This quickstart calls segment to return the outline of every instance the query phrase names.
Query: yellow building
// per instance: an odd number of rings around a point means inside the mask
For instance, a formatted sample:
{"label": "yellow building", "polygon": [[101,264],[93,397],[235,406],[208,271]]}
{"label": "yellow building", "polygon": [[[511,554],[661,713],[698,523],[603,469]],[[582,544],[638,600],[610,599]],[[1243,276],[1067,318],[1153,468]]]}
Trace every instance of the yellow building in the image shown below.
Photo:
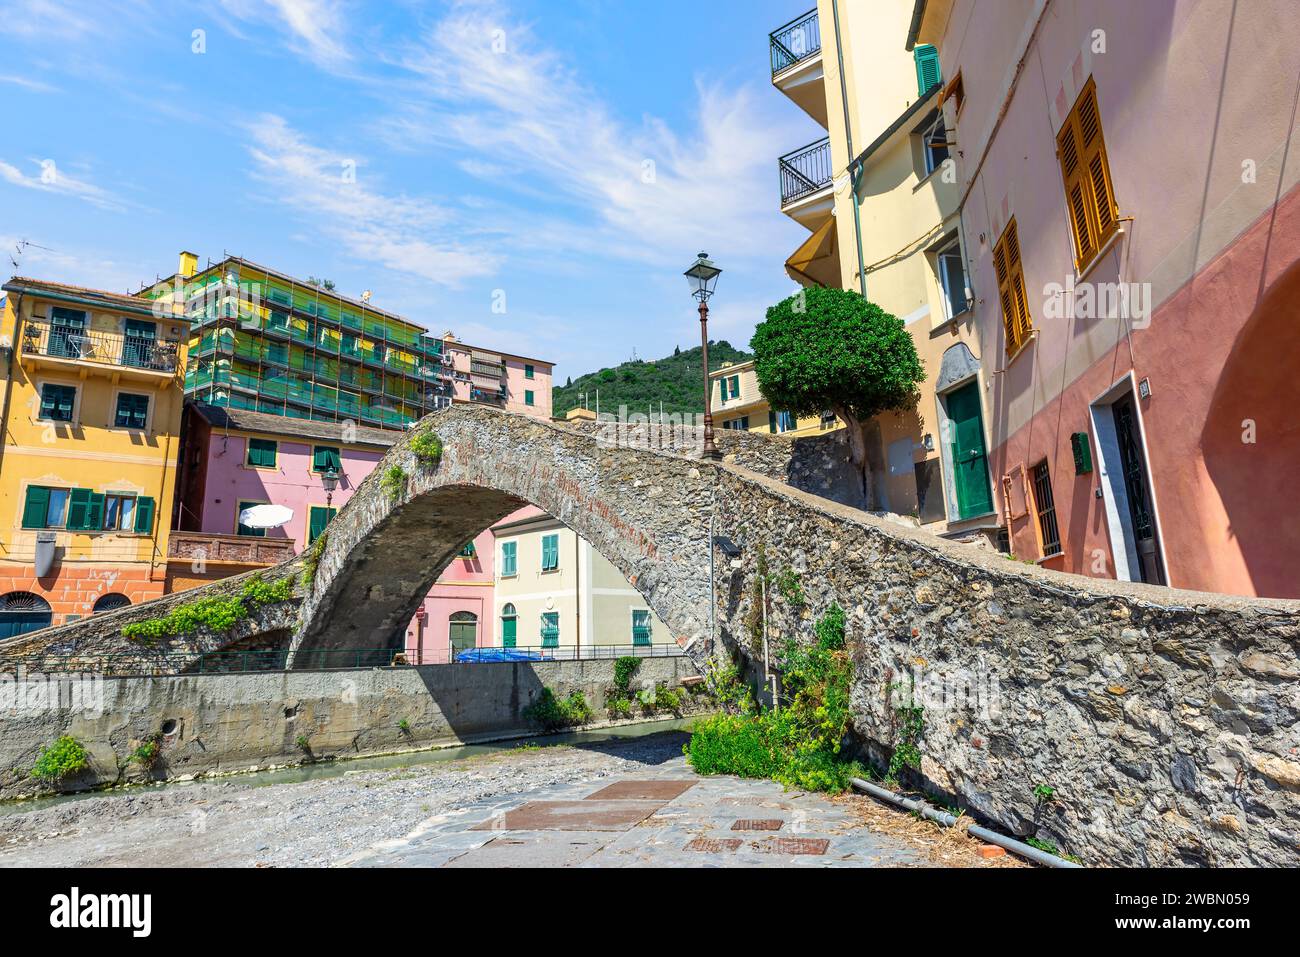
{"label": "yellow building", "polygon": [[803,286],[821,285],[854,290],[905,322],[927,374],[915,411],[879,416],[867,431],[868,454],[883,507],[899,513],[911,513],[940,533],[995,532],[997,527],[985,458],[986,390],[979,373],[980,343],[973,326],[975,294],[970,287],[970,251],[961,230],[959,189],[949,153],[958,149],[948,136],[961,102],[960,84],[945,88],[933,47],[907,48],[906,40],[915,4],[912,0],[879,0],[868,5],[820,0],[817,7],[771,34],[772,83],[826,131],[826,137],[779,159],[782,212],[808,228],[811,236],[787,259],[787,273]]}
{"label": "yellow building", "polygon": [[628,654],[655,646],[676,645],[668,627],[650,610],[645,601],[614,566],[582,538],[559,521],[535,509],[527,509],[522,517],[492,527],[495,543],[494,618],[490,641],[485,634],[483,644],[499,647],[554,649],[560,654]]}
{"label": "yellow building", "polygon": [[165,586],[168,538],[173,500],[187,328],[177,304],[15,276],[6,284],[0,350],[4,392],[0,405],[4,434],[0,452],[0,638],[160,596]]}
{"label": "yellow building", "polygon": [[788,412],[773,410],[762,394],[752,360],[741,363],[724,363],[722,367],[710,373],[711,408],[716,428],[796,436],[814,434],[841,427],[842,423],[830,411],[821,416],[799,418]]}

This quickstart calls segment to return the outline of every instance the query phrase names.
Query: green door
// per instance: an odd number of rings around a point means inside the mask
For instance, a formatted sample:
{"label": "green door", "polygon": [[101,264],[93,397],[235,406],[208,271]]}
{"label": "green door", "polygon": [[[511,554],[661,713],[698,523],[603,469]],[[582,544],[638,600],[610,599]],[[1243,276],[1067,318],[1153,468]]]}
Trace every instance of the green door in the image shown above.
{"label": "green door", "polygon": [[513,604],[507,604],[503,609],[501,620],[502,648],[515,648],[517,641],[517,614]]}
{"label": "green door", "polygon": [[946,406],[951,425],[952,444],[951,449],[960,520],[991,512],[993,508],[982,422],[978,384],[973,382],[947,395]]}

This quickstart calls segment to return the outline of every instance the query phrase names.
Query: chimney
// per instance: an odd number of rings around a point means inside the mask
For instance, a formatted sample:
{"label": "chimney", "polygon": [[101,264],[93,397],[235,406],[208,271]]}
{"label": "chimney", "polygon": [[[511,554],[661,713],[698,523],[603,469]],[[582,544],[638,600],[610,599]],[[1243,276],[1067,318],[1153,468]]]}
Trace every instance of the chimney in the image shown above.
{"label": "chimney", "polygon": [[179,255],[178,275],[182,278],[188,279],[193,277],[197,271],[198,259],[198,255],[192,252],[186,251],[182,251]]}

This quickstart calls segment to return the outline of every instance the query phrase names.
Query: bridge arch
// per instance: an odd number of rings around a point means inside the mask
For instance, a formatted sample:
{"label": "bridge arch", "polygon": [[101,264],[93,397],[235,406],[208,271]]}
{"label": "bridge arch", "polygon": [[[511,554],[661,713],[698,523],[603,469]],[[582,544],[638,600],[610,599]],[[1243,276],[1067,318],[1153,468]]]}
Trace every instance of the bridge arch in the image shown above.
{"label": "bridge arch", "polygon": [[291,650],[291,662],[307,665],[340,651],[402,647],[407,624],[421,601],[468,540],[525,505],[534,505],[574,530],[618,569],[668,627],[680,646],[702,653],[708,640],[710,488],[704,465],[673,456],[654,456],[660,468],[647,468],[645,452],[603,444],[585,434],[520,416],[458,408],[433,415],[411,431],[435,429],[443,448],[437,464],[421,460],[410,447],[410,436],[392,450],[329,525],[325,544],[314,559]]}

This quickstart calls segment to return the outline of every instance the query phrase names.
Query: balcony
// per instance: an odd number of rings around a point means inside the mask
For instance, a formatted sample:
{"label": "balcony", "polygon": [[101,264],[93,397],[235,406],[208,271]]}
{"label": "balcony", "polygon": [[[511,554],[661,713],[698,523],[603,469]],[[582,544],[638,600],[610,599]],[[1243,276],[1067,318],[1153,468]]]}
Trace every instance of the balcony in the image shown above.
{"label": "balcony", "polygon": [[155,380],[169,378],[177,373],[178,343],[141,336],[106,332],[75,326],[29,320],[23,327],[22,358],[36,366],[67,367],[99,366],[126,373],[131,377]]}
{"label": "balcony", "polygon": [[172,531],[168,543],[168,558],[217,563],[270,566],[295,556],[295,543],[292,539],[244,536],[221,534]]}
{"label": "balcony", "polygon": [[829,138],[825,138],[779,158],[779,170],[782,210],[811,230],[818,228],[833,209],[832,166]]}
{"label": "balcony", "polygon": [[825,92],[819,17],[816,8],[770,33],[770,58],[773,84],[789,97],[823,127],[827,128],[827,106]]}

